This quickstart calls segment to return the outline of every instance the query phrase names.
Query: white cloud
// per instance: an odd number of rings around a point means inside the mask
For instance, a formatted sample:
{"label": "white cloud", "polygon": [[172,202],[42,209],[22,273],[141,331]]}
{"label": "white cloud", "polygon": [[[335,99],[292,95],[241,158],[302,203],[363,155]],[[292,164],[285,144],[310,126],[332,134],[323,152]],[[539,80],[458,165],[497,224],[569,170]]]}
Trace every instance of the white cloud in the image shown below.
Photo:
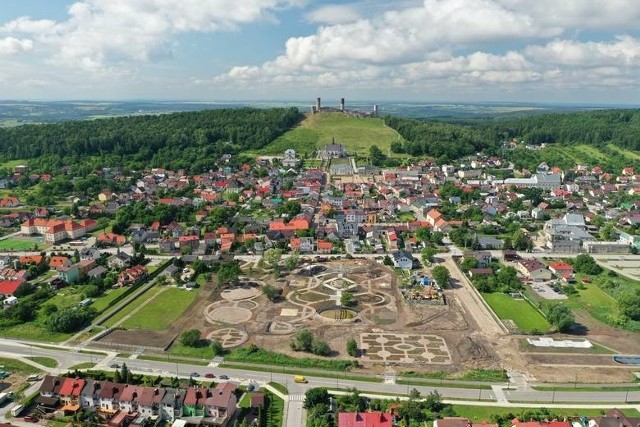
{"label": "white cloud", "polygon": [[543,46],[530,46],[525,49],[525,54],[537,62],[571,66],[590,67],[610,66],[635,67],[640,66],[640,40],[629,36],[620,36],[613,42],[580,42],[573,40],[555,40]]}
{"label": "white cloud", "polygon": [[627,30],[640,29],[640,3],[636,0],[496,0],[505,7],[517,12],[529,15],[533,19],[542,25],[556,27],[579,29],[598,29],[622,31]]}
{"label": "white cloud", "polygon": [[12,37],[6,37],[4,38],[0,38],[0,55],[13,55],[30,51],[33,49],[33,44],[32,40],[28,39],[20,39]]}
{"label": "white cloud", "polygon": [[115,66],[126,66],[131,63],[151,61],[171,57],[174,47],[174,36],[181,33],[198,32],[230,31],[238,29],[239,25],[262,20],[275,21],[274,12],[284,8],[303,4],[305,0],[135,0],[82,0],[74,3],[68,9],[69,18],[65,21],[38,20],[22,17],[7,23],[0,28],[0,32],[12,34],[27,34],[33,37],[37,42],[53,51],[52,60],[54,64],[94,71],[113,71]]}
{"label": "white cloud", "polygon": [[361,17],[357,10],[356,5],[325,5],[310,12],[305,15],[306,20],[312,23],[323,24],[340,24],[352,22],[359,20]]}

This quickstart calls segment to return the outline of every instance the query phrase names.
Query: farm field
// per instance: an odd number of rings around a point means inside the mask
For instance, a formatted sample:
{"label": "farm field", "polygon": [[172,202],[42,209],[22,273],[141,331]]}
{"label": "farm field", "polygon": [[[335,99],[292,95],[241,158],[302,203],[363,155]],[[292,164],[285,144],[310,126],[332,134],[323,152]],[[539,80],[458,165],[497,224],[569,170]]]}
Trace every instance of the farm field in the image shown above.
{"label": "farm field", "polygon": [[[168,288],[158,295],[122,324],[122,326],[128,329],[137,329],[164,330],[180,317],[183,313],[196,298],[200,290],[188,291],[183,289],[173,288]],[[141,298],[145,299],[145,294]]]}
{"label": "farm field", "polygon": [[345,145],[349,154],[355,153],[359,155],[367,155],[371,145],[377,145],[383,153],[388,154],[391,143],[402,138],[395,130],[384,125],[383,118],[360,118],[350,117],[340,113],[323,113],[314,115],[310,115],[297,127],[289,131],[259,151],[258,154],[281,155],[287,148],[293,148],[301,157],[305,154],[310,155],[317,149],[331,142],[334,137],[337,143]]}
{"label": "farm field", "polygon": [[546,332],[552,327],[547,321],[530,303],[525,300],[517,300],[508,295],[501,293],[483,293],[482,295],[500,319],[505,319],[512,320],[520,330],[526,333],[535,332]]}

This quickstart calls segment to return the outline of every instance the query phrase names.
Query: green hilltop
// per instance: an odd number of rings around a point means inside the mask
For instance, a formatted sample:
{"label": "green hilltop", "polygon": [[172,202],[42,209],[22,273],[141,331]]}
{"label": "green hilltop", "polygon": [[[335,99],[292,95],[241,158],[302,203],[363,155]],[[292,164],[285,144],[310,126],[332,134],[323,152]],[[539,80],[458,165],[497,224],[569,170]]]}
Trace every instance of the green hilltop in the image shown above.
{"label": "green hilltop", "polygon": [[384,118],[362,118],[349,116],[338,112],[322,112],[317,114],[308,114],[304,120],[296,127],[288,131],[257,152],[257,154],[268,155],[280,155],[287,149],[291,148],[301,155],[307,154],[312,155],[313,151],[331,143],[334,138],[336,143],[342,143],[346,148],[348,153],[363,156],[367,156],[372,145],[376,145],[386,154],[391,154],[390,147],[392,142],[404,140],[397,131],[385,125]]}

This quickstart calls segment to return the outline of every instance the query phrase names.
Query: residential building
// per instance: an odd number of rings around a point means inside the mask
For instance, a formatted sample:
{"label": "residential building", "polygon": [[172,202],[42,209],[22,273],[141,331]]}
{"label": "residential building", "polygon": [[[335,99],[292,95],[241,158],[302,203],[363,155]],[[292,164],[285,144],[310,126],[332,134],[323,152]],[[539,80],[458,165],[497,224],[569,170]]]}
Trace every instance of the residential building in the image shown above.
{"label": "residential building", "polygon": [[404,251],[395,251],[391,253],[391,257],[393,264],[395,268],[406,269],[412,269],[414,260],[413,256],[409,253]]}
{"label": "residential building", "polygon": [[342,412],[338,414],[338,427],[393,427],[393,417],[391,413],[385,413],[375,411],[377,412],[352,412],[348,413]]}
{"label": "residential building", "polygon": [[597,240],[593,236],[586,231],[586,226],[584,218],[581,214],[566,213],[562,218],[556,219],[552,219],[546,222],[544,228],[544,233],[547,247],[554,252],[566,252],[575,253],[581,251],[583,242],[593,241]]}
{"label": "residential building", "polygon": [[55,244],[67,239],[76,239],[86,234],[86,230],[84,226],[72,220],[62,220],[39,218],[32,218],[21,224],[21,233],[24,235],[29,235],[38,234],[43,236],[46,242]]}
{"label": "residential building", "polygon": [[490,424],[485,422],[473,424],[469,419],[461,417],[444,417],[446,418],[438,419],[434,420],[433,427],[472,427],[476,426],[489,427],[498,427],[498,424]]}
{"label": "residential building", "polygon": [[551,280],[552,275],[550,270],[547,269],[546,266],[536,259],[534,258],[526,258],[518,261],[516,265],[516,269],[526,278],[532,281],[536,282],[548,280]]}

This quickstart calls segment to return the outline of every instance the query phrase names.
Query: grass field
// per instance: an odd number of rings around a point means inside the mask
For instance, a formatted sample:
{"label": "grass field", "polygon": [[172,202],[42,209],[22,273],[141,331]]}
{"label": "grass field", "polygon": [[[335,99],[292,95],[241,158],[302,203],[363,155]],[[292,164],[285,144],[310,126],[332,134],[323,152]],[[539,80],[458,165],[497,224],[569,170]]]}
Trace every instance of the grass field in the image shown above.
{"label": "grass field", "polygon": [[122,288],[112,289],[104,295],[98,298],[95,298],[91,306],[99,312],[103,311],[110,306],[113,301],[129,289],[124,287]]}
{"label": "grass field", "polygon": [[177,356],[193,357],[198,358],[205,359],[209,359],[213,358],[213,352],[210,346],[199,347],[195,348],[182,345],[177,339],[175,343],[170,350],[170,354]]}
{"label": "grass field", "polygon": [[49,368],[54,368],[58,366],[58,362],[54,359],[46,357],[32,356],[34,357],[27,357],[27,359],[31,360],[39,364]]}
{"label": "grass field", "polygon": [[301,156],[305,154],[312,155],[313,151],[327,144],[331,144],[333,137],[337,143],[345,144],[348,154],[368,155],[370,145],[377,145],[383,153],[388,154],[391,143],[401,139],[400,135],[394,130],[384,125],[383,118],[359,118],[349,117],[341,113],[322,113],[314,115],[310,115],[297,127],[286,133],[262,149],[257,153],[262,154],[276,155],[281,154],[288,148],[293,148]]}
{"label": "grass field", "polygon": [[552,327],[543,316],[529,303],[525,300],[518,300],[514,299],[508,295],[501,293],[483,293],[482,295],[497,315],[502,319],[508,319],[513,321],[521,331],[527,333],[536,332],[546,332]]}
{"label": "grass field", "polygon": [[607,144],[607,148],[608,148],[620,154],[625,157],[636,161],[640,160],[640,153],[639,153],[625,149],[624,149],[613,144]]}
{"label": "grass field", "polygon": [[33,250],[36,244],[38,248],[42,248],[45,246],[44,242],[37,242],[32,239],[8,238],[9,239],[0,240],[0,251],[26,251]]}
{"label": "grass field", "polygon": [[[466,418],[475,423],[490,420],[492,414],[501,415],[512,414],[517,417],[524,411],[532,409],[530,408],[506,407],[482,406],[473,406],[459,405],[453,404],[453,408],[458,416]],[[572,409],[554,408],[549,411],[559,415],[559,420],[566,416],[597,416],[602,414],[603,410],[595,408],[591,409]],[[623,411],[627,416],[636,417],[638,411],[634,410],[624,409]]]}
{"label": "grass field", "polygon": [[157,286],[153,286],[141,295],[127,305],[121,310],[102,323],[103,326],[111,327],[138,308],[150,298],[151,298],[158,294],[163,288]]}
{"label": "grass field", "polygon": [[8,358],[0,358],[0,366],[4,366],[0,369],[6,371],[10,373],[13,372],[18,372],[26,374],[36,374],[42,372],[34,366],[29,365],[17,360]]}
{"label": "grass field", "polygon": [[72,334],[59,333],[53,332],[41,325],[35,322],[34,321],[0,329],[0,337],[15,338],[29,340],[51,342],[60,342],[69,338]]}
{"label": "grass field", "polygon": [[128,329],[164,330],[171,324],[179,318],[182,314],[196,298],[198,294],[198,290],[190,291],[174,288],[168,288],[144,306],[136,313],[121,325]]}

